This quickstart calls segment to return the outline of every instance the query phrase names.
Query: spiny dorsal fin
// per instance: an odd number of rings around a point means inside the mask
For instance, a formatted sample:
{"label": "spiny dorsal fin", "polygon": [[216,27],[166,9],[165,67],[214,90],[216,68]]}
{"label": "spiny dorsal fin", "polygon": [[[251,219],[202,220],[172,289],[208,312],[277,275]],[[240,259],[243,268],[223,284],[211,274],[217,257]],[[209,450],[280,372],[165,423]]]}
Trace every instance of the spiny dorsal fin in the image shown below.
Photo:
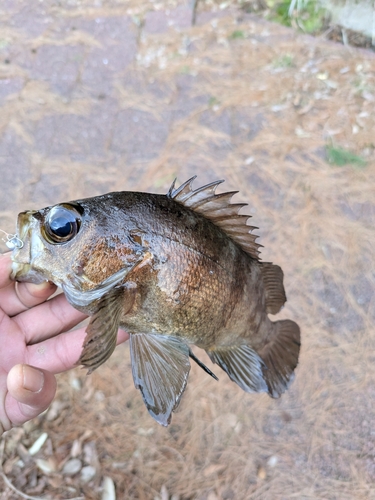
{"label": "spiny dorsal fin", "polygon": [[245,251],[252,257],[259,260],[259,249],[262,245],[256,243],[257,236],[249,232],[258,228],[245,224],[250,216],[244,215],[238,213],[241,208],[247,205],[242,203],[231,204],[230,200],[238,191],[229,192],[220,194],[215,194],[216,187],[224,181],[222,180],[216,181],[194,190],[192,184],[196,177],[194,176],[179,187],[175,188],[175,179],[167,194],[168,197],[201,214],[218,226],[234,241]]}

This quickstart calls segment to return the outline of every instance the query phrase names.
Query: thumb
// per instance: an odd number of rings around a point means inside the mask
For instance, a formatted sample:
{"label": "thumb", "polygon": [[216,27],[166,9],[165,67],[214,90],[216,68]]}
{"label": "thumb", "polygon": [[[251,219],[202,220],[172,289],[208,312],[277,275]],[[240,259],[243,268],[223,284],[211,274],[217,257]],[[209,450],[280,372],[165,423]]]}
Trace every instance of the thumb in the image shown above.
{"label": "thumb", "polygon": [[5,402],[5,407],[7,415],[11,423],[15,426],[20,425],[42,413],[50,404],[55,396],[56,388],[56,380],[53,374],[45,370],[33,367],[26,364],[17,364],[8,372],[7,382],[8,392]]}

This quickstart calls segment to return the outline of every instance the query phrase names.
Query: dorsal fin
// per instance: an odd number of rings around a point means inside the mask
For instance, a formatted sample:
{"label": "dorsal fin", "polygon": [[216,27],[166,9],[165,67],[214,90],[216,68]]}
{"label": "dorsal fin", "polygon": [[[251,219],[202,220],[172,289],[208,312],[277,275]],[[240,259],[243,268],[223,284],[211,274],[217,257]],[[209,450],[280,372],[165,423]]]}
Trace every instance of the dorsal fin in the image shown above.
{"label": "dorsal fin", "polygon": [[192,184],[196,177],[194,176],[179,187],[175,188],[176,179],[172,184],[167,194],[168,197],[201,214],[218,226],[234,241],[245,251],[252,257],[259,260],[259,247],[263,246],[254,241],[259,237],[249,232],[258,228],[246,225],[249,215],[243,215],[238,213],[241,208],[247,205],[242,203],[231,204],[230,200],[238,191],[229,192],[220,194],[215,194],[216,187],[224,181],[222,180],[216,181],[194,190]]}

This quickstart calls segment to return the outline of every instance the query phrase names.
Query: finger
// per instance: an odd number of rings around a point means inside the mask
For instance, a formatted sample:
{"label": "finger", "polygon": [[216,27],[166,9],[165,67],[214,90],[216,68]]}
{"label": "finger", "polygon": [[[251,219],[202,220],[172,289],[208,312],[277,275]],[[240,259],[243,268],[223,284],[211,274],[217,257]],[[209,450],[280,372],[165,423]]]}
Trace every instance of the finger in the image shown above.
{"label": "finger", "polygon": [[50,337],[69,330],[85,319],[88,316],[77,310],[70,305],[63,294],[60,294],[32,309],[26,311],[14,317],[13,319],[21,329],[24,335],[26,344],[34,344],[42,341]]}
{"label": "finger", "polygon": [[[76,366],[80,357],[85,336],[86,335],[85,328],[81,328],[71,332],[61,334],[37,344],[31,345],[27,347],[27,359],[29,364],[40,367],[55,374],[68,370]],[[118,330],[117,344],[122,343],[129,339],[129,334],[122,330]]]}
{"label": "finger", "polygon": [[12,282],[0,290],[0,306],[4,312],[10,316],[16,315],[45,301],[55,292],[57,287],[53,284],[49,282],[44,282],[38,285],[30,283],[19,283]]}
{"label": "finger", "polygon": [[56,380],[53,374],[47,371],[24,364],[15,365],[10,371],[7,380],[8,393],[5,400],[6,412],[13,425],[20,425],[29,420],[37,416],[41,413],[49,406],[53,399],[56,391]]}
{"label": "finger", "polygon": [[11,252],[6,252],[8,253],[2,254],[0,256],[0,288],[6,287],[7,286],[12,282],[10,278],[11,269],[12,265],[11,256]]}

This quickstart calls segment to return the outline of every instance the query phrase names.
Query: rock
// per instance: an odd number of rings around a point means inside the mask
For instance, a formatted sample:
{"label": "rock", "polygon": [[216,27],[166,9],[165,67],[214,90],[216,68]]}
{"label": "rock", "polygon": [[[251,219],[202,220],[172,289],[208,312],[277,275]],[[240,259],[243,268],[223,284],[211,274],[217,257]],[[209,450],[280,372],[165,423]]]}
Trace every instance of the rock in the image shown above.
{"label": "rock", "polygon": [[62,472],[65,475],[69,475],[69,476],[77,474],[81,469],[82,467],[82,461],[76,458],[74,458],[67,461],[64,466]]}
{"label": "rock", "polygon": [[81,471],[81,480],[83,483],[87,483],[96,476],[96,470],[94,466],[88,465],[89,466],[84,466]]}

